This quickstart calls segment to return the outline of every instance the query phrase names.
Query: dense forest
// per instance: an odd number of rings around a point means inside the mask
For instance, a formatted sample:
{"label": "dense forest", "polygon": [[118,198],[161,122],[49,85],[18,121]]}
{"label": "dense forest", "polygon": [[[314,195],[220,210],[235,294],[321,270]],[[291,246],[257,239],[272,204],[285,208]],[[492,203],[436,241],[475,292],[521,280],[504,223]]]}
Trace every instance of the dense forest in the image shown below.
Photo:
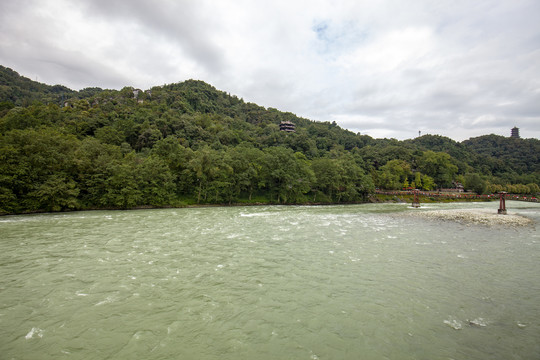
{"label": "dense forest", "polygon": [[[271,108],[267,109],[219,90],[201,81],[194,80],[154,87],[145,91],[128,87],[118,90],[91,88],[75,91],[60,85],[51,86],[33,81],[8,68],[0,66],[0,213],[7,214],[40,211],[58,211],[82,209],[125,209],[146,206],[183,206],[193,204],[269,203],[282,204],[305,203],[350,203],[367,201],[376,188],[385,189],[418,188],[426,190],[454,187],[459,182],[468,190],[483,193],[504,190],[516,193],[538,193],[540,183],[540,141],[536,139],[519,139],[490,135],[470,139],[460,143],[439,135],[425,135],[412,140],[376,139],[340,128],[336,123],[313,121]],[[295,132],[280,131],[280,122],[293,122]]]}

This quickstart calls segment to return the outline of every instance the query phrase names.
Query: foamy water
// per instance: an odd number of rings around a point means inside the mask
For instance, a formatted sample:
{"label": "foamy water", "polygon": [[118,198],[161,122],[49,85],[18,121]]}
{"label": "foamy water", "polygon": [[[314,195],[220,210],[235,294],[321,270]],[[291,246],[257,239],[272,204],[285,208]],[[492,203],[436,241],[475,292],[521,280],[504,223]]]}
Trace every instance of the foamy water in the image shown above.
{"label": "foamy water", "polygon": [[[540,359],[540,284],[540,244],[537,230],[540,217],[540,205],[509,202],[510,210],[533,219],[533,225],[519,228],[487,227],[403,215],[413,210],[406,206],[385,204],[351,206],[206,208],[48,214],[0,218],[0,358],[79,359],[481,359]],[[496,211],[498,203],[429,205],[431,210],[461,210]]]}

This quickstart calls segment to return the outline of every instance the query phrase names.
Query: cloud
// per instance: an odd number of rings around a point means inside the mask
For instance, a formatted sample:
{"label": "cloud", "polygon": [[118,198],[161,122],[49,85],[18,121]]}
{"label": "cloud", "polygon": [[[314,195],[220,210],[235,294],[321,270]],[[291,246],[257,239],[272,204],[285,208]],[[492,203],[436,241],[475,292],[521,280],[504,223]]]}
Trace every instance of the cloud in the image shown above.
{"label": "cloud", "polygon": [[492,132],[508,136],[510,127],[519,126],[524,137],[540,137],[540,26],[537,21],[540,5],[536,0],[509,1],[421,0],[406,2],[394,0],[368,1],[283,0],[157,1],[83,0],[79,2],[24,0],[0,3],[0,63],[34,79],[48,83],[61,83],[76,89],[91,86],[118,88],[130,85],[143,88],[194,78],[204,80],[221,89],[261,105],[295,113],[314,120],[333,121],[348,129],[378,137],[411,138],[420,131],[441,134],[459,140]]}
{"label": "cloud", "polygon": [[[191,59],[207,72],[219,72],[223,70],[223,64],[222,53],[219,45],[215,43],[213,34],[219,33],[220,29],[219,22],[215,22],[213,18],[206,15],[211,11],[210,4],[204,2],[182,1],[175,2],[171,1],[153,2],[138,0],[127,1],[117,0],[95,0],[86,2],[87,14],[93,21],[101,21],[106,20],[119,25],[116,31],[130,31],[134,33],[128,36],[130,48],[140,49],[153,44],[148,43],[155,40],[158,46],[164,43],[168,46],[179,50],[186,57]],[[139,53],[133,55],[144,55]]]}

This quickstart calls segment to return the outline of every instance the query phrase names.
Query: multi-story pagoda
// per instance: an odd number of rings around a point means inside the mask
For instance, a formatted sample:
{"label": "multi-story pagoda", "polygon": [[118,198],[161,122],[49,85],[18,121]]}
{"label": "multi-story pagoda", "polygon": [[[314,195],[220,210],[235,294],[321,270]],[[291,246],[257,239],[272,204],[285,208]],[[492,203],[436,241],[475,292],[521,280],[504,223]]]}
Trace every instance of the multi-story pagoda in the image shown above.
{"label": "multi-story pagoda", "polygon": [[280,130],[280,131],[291,132],[295,132],[295,124],[289,121],[283,121],[279,124]]}
{"label": "multi-story pagoda", "polygon": [[511,129],[511,137],[514,138],[520,138],[519,132],[519,128],[515,127]]}

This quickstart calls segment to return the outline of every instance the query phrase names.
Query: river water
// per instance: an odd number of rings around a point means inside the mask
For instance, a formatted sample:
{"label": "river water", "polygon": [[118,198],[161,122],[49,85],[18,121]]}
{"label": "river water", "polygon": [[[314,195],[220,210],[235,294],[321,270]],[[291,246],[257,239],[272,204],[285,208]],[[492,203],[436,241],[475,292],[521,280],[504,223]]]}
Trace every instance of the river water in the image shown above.
{"label": "river water", "polygon": [[498,203],[433,204],[417,210],[400,204],[378,204],[310,207],[294,206],[228,207],[123,211],[97,211],[1,217],[0,224],[0,359],[466,359],[540,359],[540,204],[508,202],[509,212],[528,216],[535,221],[533,226],[516,228],[492,227],[405,216],[406,212],[430,209],[497,209]]}

